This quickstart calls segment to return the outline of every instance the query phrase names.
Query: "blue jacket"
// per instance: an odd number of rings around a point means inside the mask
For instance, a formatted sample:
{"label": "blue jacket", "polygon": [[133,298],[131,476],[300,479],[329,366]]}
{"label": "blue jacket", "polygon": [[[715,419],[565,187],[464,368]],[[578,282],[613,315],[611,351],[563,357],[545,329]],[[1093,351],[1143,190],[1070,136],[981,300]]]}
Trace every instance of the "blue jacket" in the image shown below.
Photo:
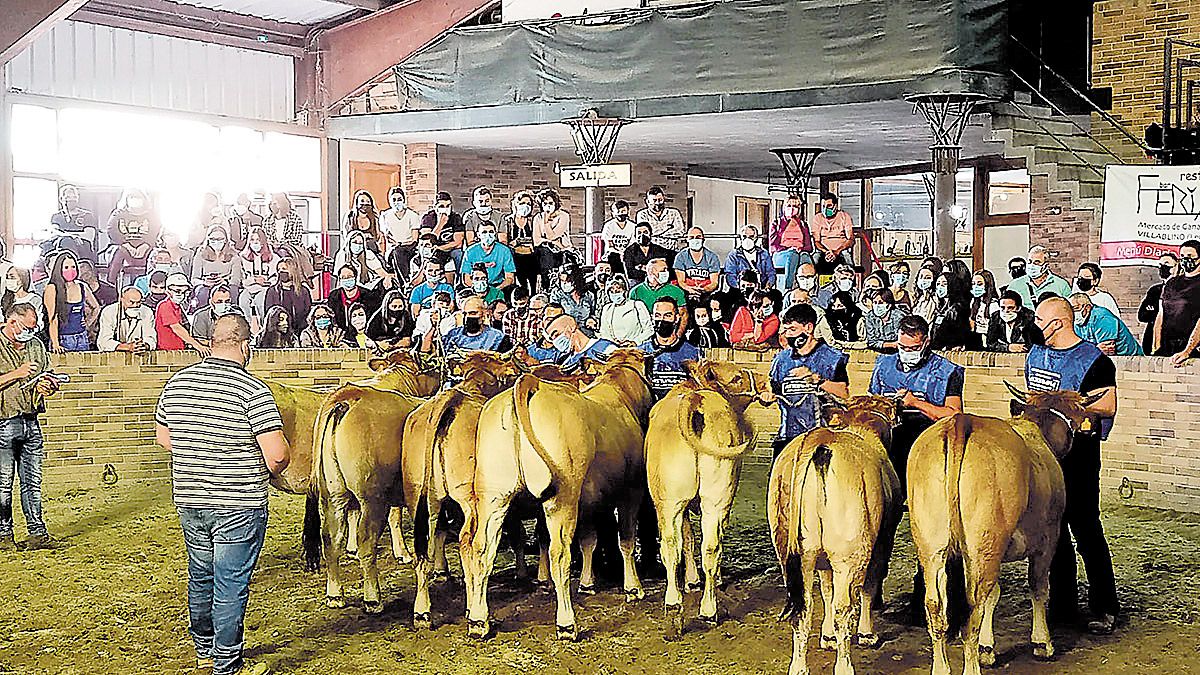
{"label": "blue jacket", "polygon": [[588,358],[596,360],[602,360],[611,352],[617,348],[615,344],[609,341],[602,339],[596,339],[591,343],[583,351],[577,354],[567,354],[560,364],[565,368],[569,368],[574,366],[580,362],[583,358]]}
{"label": "blue jacket", "polygon": [[739,288],[742,273],[748,269],[753,269],[757,272],[759,279],[759,286],[763,288],[774,287],[776,280],[776,271],[771,255],[759,246],[749,253],[754,256],[754,261],[747,260],[746,252],[737,247],[727,255],[723,271],[729,288]]}
{"label": "blue jacket", "polygon": [[652,395],[656,401],[666,396],[672,387],[686,379],[687,375],[683,363],[687,361],[699,361],[702,357],[700,349],[688,342],[682,340],[676,345],[664,348],[657,345],[652,338],[637,347],[648,354],[654,354],[654,361],[650,378]]}
{"label": "blue jacket", "polygon": [[553,347],[541,347],[536,340],[525,348],[529,355],[541,363],[556,363],[562,358],[563,354]]}
{"label": "blue jacket", "polygon": [[869,389],[870,393],[876,395],[889,395],[901,390],[908,390],[919,399],[938,406],[945,405],[950,377],[956,373],[961,377],[964,372],[963,368],[935,353],[931,353],[923,363],[915,369],[907,371],[901,371],[898,354],[886,354],[877,358]]}
{"label": "blue jacket", "polygon": [[500,351],[502,344],[506,341],[506,337],[501,331],[489,326],[485,326],[480,334],[473,336],[467,335],[462,327],[458,326],[447,333],[443,338],[443,348],[446,353],[462,350],[477,350]]}
{"label": "blue jacket", "polygon": [[847,355],[821,342],[809,355],[801,356],[789,348],[778,353],[773,360],[770,373],[772,389],[778,396],[778,402],[781,412],[780,438],[789,440],[822,424],[821,409],[817,387],[789,376],[794,368],[804,367],[826,380],[833,379],[839,367],[848,361]]}

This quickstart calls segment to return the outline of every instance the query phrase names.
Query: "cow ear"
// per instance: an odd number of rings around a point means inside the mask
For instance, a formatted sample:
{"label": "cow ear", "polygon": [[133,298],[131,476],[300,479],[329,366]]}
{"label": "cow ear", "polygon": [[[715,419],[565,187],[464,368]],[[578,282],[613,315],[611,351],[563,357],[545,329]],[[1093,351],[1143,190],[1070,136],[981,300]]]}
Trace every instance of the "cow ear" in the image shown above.
{"label": "cow ear", "polygon": [[368,367],[373,371],[377,372],[389,366],[390,365],[387,359],[381,358],[373,358],[368,361]]}
{"label": "cow ear", "polygon": [[844,409],[836,404],[826,404],[821,407],[821,414],[827,426],[836,427],[843,425],[843,417]]}
{"label": "cow ear", "polygon": [[1010,402],[1010,415],[1013,417],[1017,417],[1023,414],[1029,407],[1024,403],[1013,398]]}

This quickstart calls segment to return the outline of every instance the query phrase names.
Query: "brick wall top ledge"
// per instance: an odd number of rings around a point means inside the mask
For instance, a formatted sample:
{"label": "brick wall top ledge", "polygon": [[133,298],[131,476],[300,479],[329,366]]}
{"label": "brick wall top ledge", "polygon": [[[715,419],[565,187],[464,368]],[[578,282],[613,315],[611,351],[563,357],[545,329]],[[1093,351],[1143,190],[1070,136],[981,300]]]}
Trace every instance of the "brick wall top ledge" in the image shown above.
{"label": "brick wall top ledge", "polygon": [[[116,352],[71,352],[52,356],[52,367],[62,372],[73,373],[85,368],[106,367],[122,368],[151,367],[158,366],[170,369],[185,367],[201,360],[199,353],[191,350],[177,351],[156,351],[139,354]],[[368,360],[365,350],[349,349],[338,350],[332,349],[270,349],[262,350],[254,349],[252,353],[250,370],[259,370],[261,365],[324,364],[335,367],[343,363],[350,367],[356,367]]]}

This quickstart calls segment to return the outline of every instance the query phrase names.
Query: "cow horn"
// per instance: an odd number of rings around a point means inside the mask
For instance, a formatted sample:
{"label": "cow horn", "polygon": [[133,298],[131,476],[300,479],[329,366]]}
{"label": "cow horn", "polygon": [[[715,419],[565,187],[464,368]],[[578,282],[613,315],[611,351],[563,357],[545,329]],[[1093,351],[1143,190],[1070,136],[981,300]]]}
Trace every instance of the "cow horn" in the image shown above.
{"label": "cow horn", "polygon": [[1022,404],[1027,404],[1028,400],[1028,393],[1021,390],[1005,379],[1004,383],[1014,398]]}

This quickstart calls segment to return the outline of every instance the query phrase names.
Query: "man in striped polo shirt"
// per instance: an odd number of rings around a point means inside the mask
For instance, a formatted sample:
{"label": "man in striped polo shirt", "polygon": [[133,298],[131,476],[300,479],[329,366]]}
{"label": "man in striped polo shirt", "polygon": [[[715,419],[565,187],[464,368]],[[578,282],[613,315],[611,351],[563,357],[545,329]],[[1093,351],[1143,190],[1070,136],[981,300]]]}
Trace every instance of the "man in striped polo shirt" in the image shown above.
{"label": "man in striped polo shirt", "polygon": [[229,675],[242,672],[252,675],[266,673],[265,665],[246,670],[242,657],[243,623],[251,576],[263,544],[267,522],[267,482],[270,475],[277,475],[288,465],[290,448],[283,434],[280,413],[267,386],[245,370],[250,357],[250,329],[245,317],[229,314],[213,323],[212,356],[173,375],[164,388],[156,410],[156,441],[171,453],[173,494],[188,551],[190,628],[200,669],[211,667],[214,675]]}

